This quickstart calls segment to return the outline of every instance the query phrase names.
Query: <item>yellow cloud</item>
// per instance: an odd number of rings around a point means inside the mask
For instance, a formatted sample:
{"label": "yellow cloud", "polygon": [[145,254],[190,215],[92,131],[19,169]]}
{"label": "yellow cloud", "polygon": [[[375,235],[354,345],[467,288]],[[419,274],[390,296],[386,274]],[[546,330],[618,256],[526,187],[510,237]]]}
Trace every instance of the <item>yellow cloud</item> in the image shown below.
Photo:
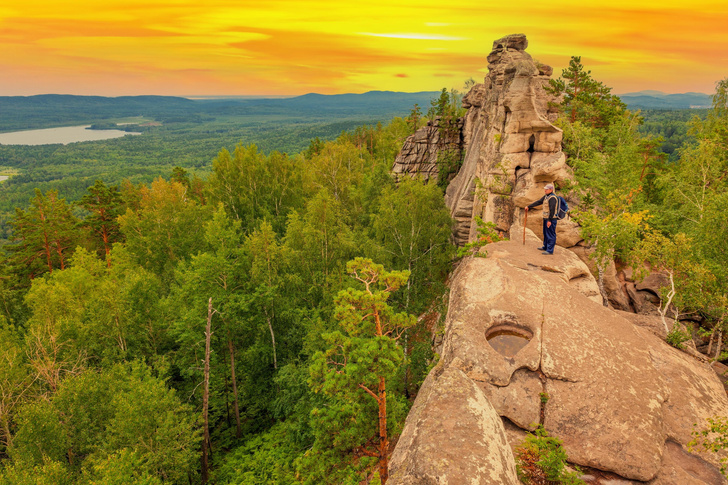
{"label": "yellow cloud", "polygon": [[671,91],[712,91],[715,80],[728,76],[728,2],[709,0],[697,4],[683,0],[614,0],[601,6],[577,0],[530,1],[516,0],[509,3],[462,0],[452,5],[439,0],[375,1],[356,3],[327,0],[212,0],[204,2],[184,0],[86,0],[50,1],[4,0],[0,10],[0,70],[0,95],[54,92],[61,87],[104,94],[131,93],[192,94],[191,89],[199,89],[198,94],[299,94],[311,91],[331,93],[386,89],[409,91],[438,90],[446,80],[459,88],[460,79],[483,77],[492,40],[517,31],[528,35],[531,55],[561,71],[571,55],[580,55],[594,76],[620,91],[655,88]]}

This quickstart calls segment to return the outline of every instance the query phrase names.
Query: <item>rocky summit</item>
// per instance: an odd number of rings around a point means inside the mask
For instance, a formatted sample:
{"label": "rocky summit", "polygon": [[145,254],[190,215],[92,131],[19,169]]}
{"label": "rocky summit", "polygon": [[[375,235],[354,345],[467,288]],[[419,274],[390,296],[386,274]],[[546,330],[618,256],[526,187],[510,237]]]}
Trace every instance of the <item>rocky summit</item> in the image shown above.
{"label": "rocky summit", "polygon": [[[512,450],[539,424],[562,441],[571,462],[590,470],[605,471],[623,481],[602,483],[705,484],[724,483],[715,457],[687,450],[694,424],[703,422],[711,416],[728,414],[728,398],[721,382],[708,364],[690,354],[671,347],[647,328],[639,326],[595,300],[596,283],[583,263],[570,251],[558,248],[554,256],[543,256],[536,250],[539,240],[529,231],[525,246],[521,241],[504,241],[486,246],[488,256],[465,259],[454,275],[441,360],[428,376],[416,400],[391,461],[392,476],[390,484],[492,484],[517,483]],[[504,334],[519,335],[525,344],[514,352],[495,343],[493,337]]]}
{"label": "rocky summit", "polygon": [[[570,462],[580,467],[586,483],[614,484],[647,483],[656,485],[725,484],[717,457],[689,449],[695,425],[704,424],[709,417],[728,415],[728,396],[716,373],[693,346],[681,351],[665,343],[664,326],[649,314],[660,281],[636,283],[612,266],[610,300],[619,311],[603,306],[595,278],[589,268],[588,248],[583,246],[576,223],[560,223],[555,255],[540,254],[540,217],[523,228],[523,207],[542,196],[545,183],[562,183],[572,177],[561,149],[562,133],[554,124],[553,99],[544,89],[553,69],[535,62],[525,51],[528,44],[524,35],[512,35],[495,41],[488,59],[489,75],[463,98],[468,111],[461,127],[465,153],[462,166],[447,188],[446,201],[458,224],[453,236],[460,245],[475,239],[475,216],[494,222],[501,233],[513,238],[485,246],[477,256],[464,259],[453,275],[440,361],[428,375],[416,399],[391,460],[390,485],[517,484],[513,450],[539,425],[562,442]],[[432,178],[434,165],[421,163],[411,154],[399,159],[398,173],[416,176],[424,166]],[[426,139],[414,134],[409,143]]]}

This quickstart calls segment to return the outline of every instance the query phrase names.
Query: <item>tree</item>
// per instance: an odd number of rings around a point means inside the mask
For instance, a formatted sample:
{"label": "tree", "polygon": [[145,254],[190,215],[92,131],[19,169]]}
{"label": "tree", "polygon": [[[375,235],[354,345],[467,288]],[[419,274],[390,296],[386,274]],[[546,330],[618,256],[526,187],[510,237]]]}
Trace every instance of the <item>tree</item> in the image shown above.
{"label": "tree", "polygon": [[8,247],[12,255],[13,262],[21,273],[33,278],[46,272],[52,273],[54,269],[64,269],[69,256],[79,240],[79,236],[75,228],[78,221],[72,214],[70,208],[64,199],[59,198],[57,191],[48,191],[44,196],[40,190],[36,188],[35,196],[31,201],[31,207],[26,211],[18,208],[14,218],[10,223],[13,227],[14,244]]}
{"label": "tree", "polygon": [[315,305],[328,296],[333,288],[338,285],[347,260],[353,255],[356,247],[353,232],[345,222],[346,214],[342,202],[333,197],[329,191],[324,189],[307,201],[305,213],[301,217],[296,211],[289,216],[284,244],[288,250],[287,254],[292,271],[301,278],[302,291],[312,293],[306,297]]}
{"label": "tree", "polygon": [[[173,288],[169,301],[170,308],[174,309],[172,332],[179,346],[175,361],[182,369],[183,375],[192,382],[191,387],[195,389],[205,374],[200,375],[199,363],[207,354],[201,347],[200,321],[204,320],[209,297],[215,301],[215,331],[222,339],[213,341],[210,375],[213,390],[227,382],[228,370],[232,387],[233,413],[237,438],[242,435],[238,385],[237,357],[242,345],[243,335],[252,332],[244,317],[243,297],[249,275],[248,258],[241,240],[241,222],[230,218],[221,203],[212,218],[204,227],[204,239],[207,251],[193,256],[190,261],[179,266],[176,271],[176,280],[180,283]],[[216,359],[227,352],[230,366],[225,370],[225,361]],[[227,407],[227,400],[223,406],[213,401],[213,409]]]}
{"label": "tree", "polygon": [[[680,315],[680,309],[695,309],[707,307],[713,292],[711,286],[714,278],[704,265],[695,260],[691,241],[686,235],[681,233],[669,238],[656,231],[649,231],[637,249],[638,260],[646,261],[654,271],[663,271],[668,279],[668,285],[661,290],[662,296],[659,311],[666,333],[671,333],[666,318],[668,311],[672,310],[674,314],[674,320],[678,322]],[[639,268],[638,274],[644,275],[644,268]]]}
{"label": "tree", "polygon": [[417,305],[413,312],[422,311],[434,295],[430,288],[425,287],[425,282],[437,281],[449,270],[448,266],[453,254],[453,248],[450,241],[452,224],[450,214],[445,206],[442,192],[435,184],[427,184],[406,177],[395,187],[386,187],[380,198],[378,209],[373,219],[373,227],[384,251],[390,256],[393,267],[407,270],[410,275],[407,281],[405,296],[404,309],[410,311],[411,300],[415,298]]}
{"label": "tree", "polygon": [[267,222],[263,222],[246,240],[245,246],[251,258],[250,283],[251,284],[250,299],[248,305],[250,313],[258,313],[262,310],[263,317],[270,333],[274,369],[278,370],[278,362],[276,350],[276,341],[273,325],[278,313],[284,313],[286,295],[281,292],[282,280],[280,273],[280,267],[283,262],[283,252],[285,248],[276,242],[276,236],[271,225]]}
{"label": "tree", "polygon": [[310,368],[311,377],[310,384],[316,392],[321,392],[333,399],[350,403],[367,396],[375,400],[378,410],[378,441],[374,447],[377,451],[372,451],[366,442],[359,447],[364,455],[378,457],[379,477],[383,485],[388,480],[388,449],[387,380],[393,377],[403,359],[403,353],[397,342],[403,331],[416,323],[416,318],[405,313],[395,313],[387,303],[390,294],[405,283],[409,275],[406,271],[386,272],[383,267],[363,258],[357,258],[347,264],[347,270],[353,278],[364,286],[363,290],[350,288],[339,293],[336,299],[336,317],[342,330],[322,335],[328,349],[315,355]]}
{"label": "tree", "polygon": [[87,189],[88,193],[80,200],[79,205],[88,211],[89,215],[83,220],[83,225],[89,228],[93,234],[101,240],[102,246],[108,266],[111,266],[110,254],[113,243],[121,241],[122,237],[117,218],[123,213],[123,202],[121,194],[117,186],[107,186],[101,180],[96,180],[95,184]]}
{"label": "tree", "polygon": [[568,67],[563,70],[560,78],[550,80],[550,86],[546,89],[555,96],[564,96],[561,105],[562,111],[568,115],[568,119],[571,124],[579,121],[592,127],[602,128],[608,126],[611,119],[625,111],[626,106],[618,96],[611,94],[611,89],[601,82],[594,80],[591,76],[591,71],[585,71],[581,61],[581,57],[572,56]]}
{"label": "tree", "polygon": [[284,154],[273,152],[267,157],[254,145],[245,146],[239,144],[232,155],[226,150],[222,150],[213,162],[213,170],[207,186],[211,201],[215,203],[223,203],[230,216],[242,222],[243,231],[250,232],[255,226],[256,219],[268,219],[277,230],[282,230],[289,211],[300,206],[301,173],[296,161]]}
{"label": "tree", "polygon": [[131,257],[120,245],[111,252],[116,262],[111,269],[86,250],[79,248],[70,260],[69,267],[62,271],[57,271],[43,279],[35,279],[25,299],[32,314],[28,322],[28,347],[32,365],[47,375],[41,379],[54,389],[58,386],[56,371],[45,367],[53,362],[70,371],[87,361],[93,365],[103,365],[135,358],[152,358],[166,346],[158,305],[162,285],[156,277],[131,261]]}
{"label": "tree", "polygon": [[609,265],[618,257],[623,261],[629,263],[634,260],[634,249],[639,246],[641,236],[644,232],[648,215],[647,211],[631,213],[625,201],[610,197],[602,207],[586,211],[579,212],[574,216],[581,226],[581,233],[587,243],[592,246],[593,252],[589,255],[595,263],[597,270],[597,280],[604,307],[608,306],[608,298],[604,284],[604,274]]}
{"label": "tree", "polygon": [[420,120],[422,116],[422,112],[420,106],[416,103],[411,110],[409,115],[407,121],[410,126],[411,132],[413,134],[419,129],[420,125]]}
{"label": "tree", "polygon": [[76,484],[87,467],[92,469],[90,479],[95,480],[106,474],[104,466],[122,461],[125,467],[135,464],[139,476],[153,476],[165,483],[188,484],[188,476],[194,473],[194,459],[199,437],[191,410],[145,365],[136,362],[116,365],[102,372],[89,371],[63,382],[57,393],[48,400],[41,400],[22,409],[18,421],[18,430],[10,453],[16,466],[28,468],[42,465],[50,460],[57,462],[76,476]]}
{"label": "tree", "polygon": [[0,316],[0,452],[7,453],[7,449],[12,446],[12,437],[11,426],[16,411],[26,399],[27,392],[30,388],[33,380],[27,369],[22,346],[22,341],[16,331],[4,322],[4,318]]}
{"label": "tree", "polygon": [[186,188],[178,182],[168,182],[159,177],[148,187],[142,187],[139,192],[138,208],[129,205],[125,214],[119,217],[120,228],[126,239],[126,247],[142,266],[163,278],[167,282],[174,270],[175,265],[196,253],[203,248],[204,242],[197,234],[211,215],[211,207],[201,206],[187,195]]}

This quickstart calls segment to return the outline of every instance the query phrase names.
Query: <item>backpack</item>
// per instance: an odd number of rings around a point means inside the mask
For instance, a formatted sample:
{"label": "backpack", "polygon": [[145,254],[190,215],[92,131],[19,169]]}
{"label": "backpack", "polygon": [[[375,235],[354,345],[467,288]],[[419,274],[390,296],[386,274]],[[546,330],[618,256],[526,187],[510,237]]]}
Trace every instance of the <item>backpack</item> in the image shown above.
{"label": "backpack", "polygon": [[562,220],[566,218],[570,210],[566,201],[562,196],[557,196],[557,205],[556,210],[554,215],[556,220]]}

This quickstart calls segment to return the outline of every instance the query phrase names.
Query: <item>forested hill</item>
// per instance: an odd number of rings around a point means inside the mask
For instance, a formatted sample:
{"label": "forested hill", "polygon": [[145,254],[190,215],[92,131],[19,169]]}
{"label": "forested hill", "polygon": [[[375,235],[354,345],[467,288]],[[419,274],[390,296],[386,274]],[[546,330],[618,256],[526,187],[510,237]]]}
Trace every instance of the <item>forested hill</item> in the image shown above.
{"label": "forested hill", "polygon": [[667,94],[660,91],[647,90],[638,92],[620,94],[619,97],[631,110],[642,109],[660,109],[667,110],[699,108],[706,108],[710,107],[712,103],[710,95],[702,93],[693,92],[683,93]]}
{"label": "forested hill", "polygon": [[414,104],[428,106],[431,99],[439,93],[431,92],[408,93],[385,91],[373,91],[361,94],[323,95],[314,93],[291,98],[257,98],[253,99],[231,98],[198,99],[164,96],[133,96],[111,97],[63,95],[52,94],[32,96],[0,97],[0,132],[60,126],[76,123],[91,123],[118,117],[141,116],[162,121],[183,118],[190,120],[201,117],[260,114],[267,116],[276,114],[335,117],[340,116],[364,116],[375,115],[381,119],[387,119],[408,112]]}

